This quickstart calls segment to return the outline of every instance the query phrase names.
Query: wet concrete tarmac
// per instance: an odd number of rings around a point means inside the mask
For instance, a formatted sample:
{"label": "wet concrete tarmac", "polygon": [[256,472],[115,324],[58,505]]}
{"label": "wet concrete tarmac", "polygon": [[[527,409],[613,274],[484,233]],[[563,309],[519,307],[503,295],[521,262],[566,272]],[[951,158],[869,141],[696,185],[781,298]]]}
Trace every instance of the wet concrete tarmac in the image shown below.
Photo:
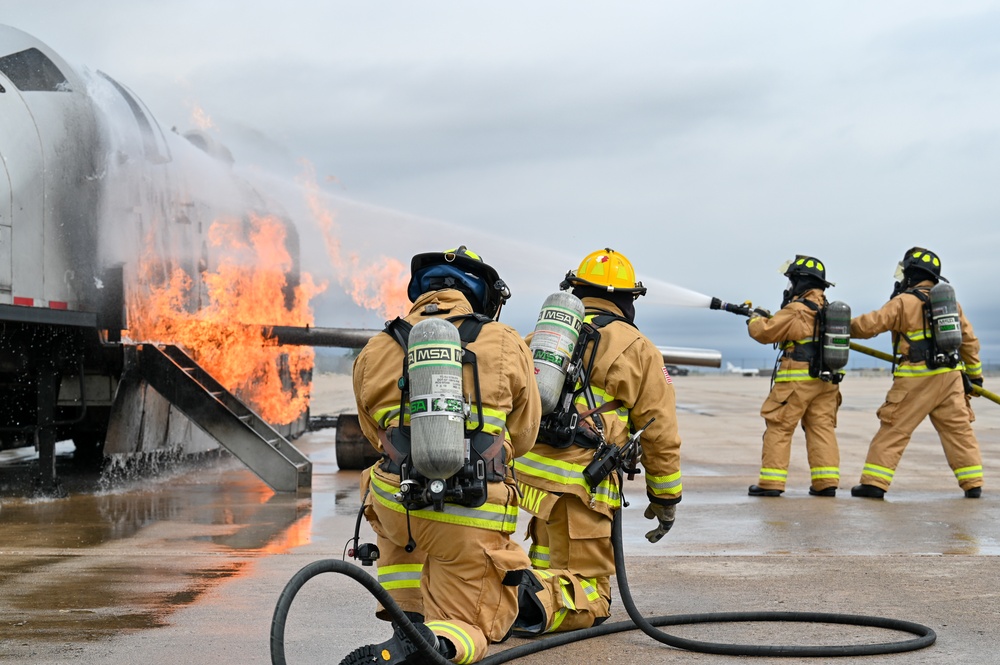
{"label": "wet concrete tarmac", "polygon": [[[756,480],[762,427],[757,411],[767,391],[767,378],[693,376],[678,378],[685,492],[675,529],[657,545],[646,543],[641,483],[627,484],[624,526],[629,577],[638,606],[648,615],[725,611],[772,610],[872,614],[924,623],[938,632],[938,644],[921,652],[863,658],[866,663],[998,662],[992,644],[1000,614],[1000,503],[988,484],[999,466],[1000,405],[977,400],[977,430],[983,449],[988,488],[980,501],[962,498],[932,429],[924,424],[914,437],[885,502],[853,498],[844,490],[834,499],[807,496],[808,474],[801,434],[796,438],[787,494],[775,499],[747,497],[745,487]],[[24,663],[268,663],[270,618],[283,585],[299,568],[318,559],[342,559],[358,510],[357,472],[337,471],[333,430],[309,434],[296,442],[314,462],[313,491],[304,496],[275,495],[234,460],[218,460],[162,477],[84,491],[97,478],[80,473],[67,499],[0,498],[0,661]],[[359,585],[341,576],[323,575],[305,586],[294,603],[285,636],[289,663],[335,662],[359,644],[385,639],[389,628],[373,619],[374,602]],[[675,628],[669,632],[699,639],[753,643],[851,643],[905,639],[897,633],[841,626],[739,624]],[[856,483],[888,378],[851,378],[845,385],[839,428],[844,489]],[[723,663],[735,658],[674,651],[639,633],[624,633],[521,659],[528,663],[639,658],[654,662]],[[341,390],[313,411],[350,408]],[[612,621],[626,619],[617,600]],[[818,659],[781,659],[783,663],[816,663]]]}

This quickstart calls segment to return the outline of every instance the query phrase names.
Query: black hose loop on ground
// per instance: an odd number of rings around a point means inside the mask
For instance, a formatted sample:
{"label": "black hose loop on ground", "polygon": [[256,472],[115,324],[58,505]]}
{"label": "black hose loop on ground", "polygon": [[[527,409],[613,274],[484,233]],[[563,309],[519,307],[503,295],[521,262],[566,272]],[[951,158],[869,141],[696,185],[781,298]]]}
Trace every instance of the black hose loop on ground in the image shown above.
{"label": "black hose loop on ground", "polygon": [[[637,627],[653,639],[670,646],[696,652],[726,655],[787,657],[837,657],[897,653],[925,648],[935,642],[936,634],[931,628],[911,622],[871,616],[806,612],[745,612],[693,614],[658,617],[663,623],[645,619],[635,605],[629,589],[624,561],[621,510],[614,517],[612,537],[616,566],[616,575],[620,596],[628,614]],[[797,622],[843,624],[890,629],[913,634],[919,636],[905,641],[859,645],[825,646],[742,645],[706,642],[677,637],[656,629],[655,625],[682,625],[724,622]]]}
{"label": "black hose loop on ground", "polygon": [[[740,656],[802,657],[843,657],[907,652],[927,647],[935,643],[936,635],[932,628],[911,622],[872,616],[805,612],[738,612],[670,615],[648,618],[643,617],[635,605],[628,586],[624,560],[620,511],[615,514],[612,536],[620,596],[631,621],[602,624],[591,628],[555,634],[504,650],[480,661],[481,665],[498,665],[524,656],[582,640],[632,630],[638,628],[652,638],[666,645],[694,652]],[[914,634],[916,638],[904,641],[872,644],[833,646],[749,645],[706,642],[681,638],[656,629],[661,626],[727,622],[796,622],[842,624],[881,628]],[[423,645],[421,651],[429,661],[438,665],[453,665],[430,644],[426,642],[391,596],[371,575],[355,564],[333,559],[326,559],[307,564],[291,578],[280,595],[272,619],[270,642],[272,665],[286,665],[284,646],[285,625],[292,602],[300,589],[311,578],[326,572],[336,572],[352,578],[366,588],[386,610],[393,622],[416,644]]]}
{"label": "black hose loop on ground", "polygon": [[416,644],[423,645],[422,651],[429,661],[438,665],[454,665],[438,652],[435,645],[429,644],[417,630],[388,592],[367,572],[355,564],[335,559],[325,559],[313,562],[300,569],[288,582],[280,595],[273,614],[270,637],[270,648],[272,665],[286,665],[284,642],[285,625],[292,602],[300,589],[308,580],[322,573],[335,572],[348,576],[358,582],[368,590],[385,609],[395,624]]}

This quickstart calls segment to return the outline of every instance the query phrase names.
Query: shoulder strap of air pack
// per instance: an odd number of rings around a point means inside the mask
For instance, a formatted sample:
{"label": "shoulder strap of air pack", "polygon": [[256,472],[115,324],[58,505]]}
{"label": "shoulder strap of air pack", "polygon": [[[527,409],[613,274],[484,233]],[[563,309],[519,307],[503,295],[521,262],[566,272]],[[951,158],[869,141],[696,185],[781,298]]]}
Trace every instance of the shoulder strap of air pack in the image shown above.
{"label": "shoulder strap of air pack", "polygon": [[[925,338],[921,340],[911,340],[907,338],[910,348],[906,355],[907,359],[913,362],[927,361],[934,353],[933,326],[930,325],[930,298],[926,289],[913,287],[902,292],[915,296],[922,304],[922,326]],[[894,348],[894,357],[896,356],[895,349],[898,344],[898,338]]]}
{"label": "shoulder strap of air pack", "polygon": [[[574,444],[586,448],[596,448],[600,442],[600,437],[583,419],[594,415],[599,422],[600,414],[619,408],[622,404],[620,400],[614,400],[578,413],[575,405],[577,397],[591,392],[590,374],[600,341],[600,329],[615,321],[621,321],[637,329],[634,323],[621,316],[603,309],[588,308],[585,315],[585,323],[573,352],[569,365],[582,368],[582,375],[578,376],[579,387],[576,387],[577,380],[567,376],[556,410],[542,418],[539,440],[557,448],[564,448]],[[591,393],[587,401],[593,403],[593,397]]]}
{"label": "shoulder strap of air pack", "polygon": [[484,325],[493,321],[493,319],[478,313],[472,313],[448,317],[447,320],[458,325],[461,343],[463,348],[476,340]]}
{"label": "shoulder strap of air pack", "polygon": [[621,321],[634,328],[638,329],[634,322],[624,317],[605,310],[597,309],[589,309],[586,315],[590,315],[594,312],[598,312],[591,320],[591,324],[596,328],[600,329],[615,321]]}
{"label": "shoulder strap of air pack", "polygon": [[[478,368],[475,353],[466,347],[477,339],[482,327],[494,320],[478,313],[472,313],[447,317],[448,321],[457,324],[463,353],[463,364],[472,365],[478,407],[481,408]],[[399,317],[385,324],[383,332],[390,335],[403,349],[403,364],[399,386],[401,391],[400,412],[400,429],[408,429],[404,423],[402,416],[408,393],[408,337],[414,325]],[[482,429],[481,421],[476,429]]]}
{"label": "shoulder strap of air pack", "polygon": [[797,361],[810,363],[810,373],[812,377],[814,370],[813,364],[816,364],[821,346],[819,342],[823,333],[823,324],[825,305],[821,305],[802,297],[793,299],[791,302],[803,304],[815,314],[813,336],[812,340],[804,342],[796,341],[785,342],[782,347],[786,349],[786,356]]}

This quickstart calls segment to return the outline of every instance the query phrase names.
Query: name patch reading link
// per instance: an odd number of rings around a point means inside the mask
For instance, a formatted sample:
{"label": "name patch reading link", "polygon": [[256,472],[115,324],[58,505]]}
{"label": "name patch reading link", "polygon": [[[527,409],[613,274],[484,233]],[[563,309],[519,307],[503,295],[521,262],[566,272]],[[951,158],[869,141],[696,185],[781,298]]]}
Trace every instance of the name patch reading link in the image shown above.
{"label": "name patch reading link", "polygon": [[461,364],[462,354],[462,350],[460,346],[432,346],[431,345],[408,349],[407,363],[412,367],[424,363],[446,363]]}

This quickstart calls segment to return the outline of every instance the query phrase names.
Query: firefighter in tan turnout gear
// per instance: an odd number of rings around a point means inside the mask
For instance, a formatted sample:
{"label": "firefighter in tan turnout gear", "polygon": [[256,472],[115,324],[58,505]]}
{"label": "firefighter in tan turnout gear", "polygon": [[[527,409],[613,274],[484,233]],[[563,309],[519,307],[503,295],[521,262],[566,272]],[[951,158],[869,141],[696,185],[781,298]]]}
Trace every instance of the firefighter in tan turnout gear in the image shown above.
{"label": "firefighter in tan turnout gear", "polygon": [[676,505],[681,499],[680,442],[677,425],[674,387],[657,348],[634,324],[634,301],[647,290],[635,278],[633,267],[624,256],[607,248],[588,255],[560,286],[582,300],[584,320],[600,334],[593,356],[594,342],[577,344],[584,359],[593,358],[589,378],[569,406],[573,422],[581,415],[571,443],[567,443],[565,430],[546,428],[552,414],[545,415],[536,446],[514,462],[522,498],[521,507],[532,515],[528,528],[532,574],[524,577],[519,593],[519,614],[514,627],[515,634],[528,635],[587,628],[608,618],[611,599],[610,577],[614,572],[612,517],[622,504],[618,474],[612,473],[590,488],[583,471],[594,458],[599,427],[606,442],[621,447],[630,437],[630,431],[649,425],[640,438],[647,499],[646,519],[657,519],[657,526],[645,536],[656,543],[673,525]]}
{"label": "firefighter in tan turnout gear", "polygon": [[782,351],[771,390],[760,411],[766,425],[763,440],[759,481],[749,487],[748,495],[777,498],[785,491],[793,436],[800,422],[804,432],[811,477],[809,495],[834,497],[839,484],[839,451],[835,430],[841,398],[839,383],[843,374],[839,372],[823,372],[819,364],[822,341],[818,323],[827,304],[825,289],[834,285],[827,281],[825,267],[817,258],[800,255],[786,265],[783,273],[789,281],[781,308],[772,316],[764,309],[755,310],[747,322],[750,337],[759,342],[776,344]]}
{"label": "firefighter in tan turnout gear", "polygon": [[983,386],[982,366],[978,357],[980,346],[971,326],[954,297],[954,291],[941,274],[941,262],[936,253],[915,246],[907,251],[897,268],[896,285],[891,299],[880,309],[852,319],[851,336],[864,339],[889,330],[892,334],[895,363],[893,384],[878,412],[880,427],[870,444],[860,484],[852,488],[852,496],[881,499],[893,481],[896,468],[915,428],[928,416],[938,434],[948,462],[967,498],[979,498],[982,492],[983,472],[979,446],[971,425],[974,416],[965,382]]}
{"label": "firefighter in tan turnout gear", "polygon": [[[361,428],[384,458],[362,476],[365,515],[378,536],[378,580],[408,615],[418,621],[417,628],[446,657],[457,663],[474,663],[485,657],[488,645],[506,637],[517,614],[517,586],[531,564],[523,548],[510,540],[518,515],[518,498],[510,464],[534,445],[540,418],[540,400],[529,351],[518,331],[495,320],[509,292],[495,270],[463,246],[457,249],[416,255],[412,260],[408,295],[414,305],[405,319],[396,319],[368,342],[354,363],[353,380]],[[442,428],[459,422],[460,468],[451,478],[421,478],[419,427],[438,408]],[[358,647],[341,664],[421,662],[425,659],[397,626],[391,639],[381,644]],[[456,335],[452,350],[444,354],[445,361],[427,361],[437,356],[421,346],[419,331],[441,329]],[[417,388],[417,374],[430,379],[430,388]],[[447,376],[445,364],[454,360],[457,375]],[[433,394],[408,394],[411,386],[415,392],[433,390]]]}

